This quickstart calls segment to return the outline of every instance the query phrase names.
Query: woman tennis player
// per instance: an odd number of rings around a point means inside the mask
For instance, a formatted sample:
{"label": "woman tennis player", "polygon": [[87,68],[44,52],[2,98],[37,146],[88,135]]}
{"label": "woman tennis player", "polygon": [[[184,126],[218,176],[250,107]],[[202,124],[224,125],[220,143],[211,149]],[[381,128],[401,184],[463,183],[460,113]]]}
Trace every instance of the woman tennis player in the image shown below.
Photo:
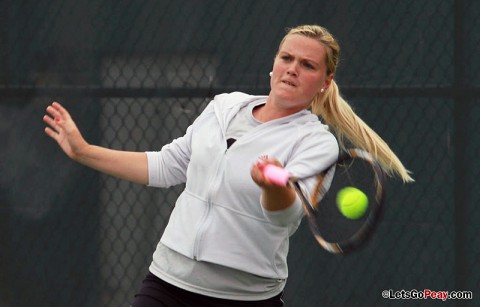
{"label": "woman tennis player", "polygon": [[[182,136],[155,152],[129,152],[113,150],[92,145],[86,142],[66,109],[56,102],[48,106],[44,121],[50,126],[45,129],[46,134],[55,140],[66,154],[75,161],[102,172],[130,181],[154,187],[167,187],[185,183],[185,188],[177,200],[169,221],[153,256],[148,273],[132,303],[134,307],[159,306],[283,306],[282,295],[288,275],[287,258],[290,237],[296,230],[304,214],[300,200],[291,186],[281,187],[267,181],[261,170],[263,164],[270,163],[282,166],[297,177],[303,178],[327,168],[336,160],[344,138],[354,145],[374,154],[389,174],[397,175],[406,182],[412,180],[406,169],[384,141],[353,113],[352,109],[340,96],[334,77],[339,56],[339,47],[333,36],[324,28],[316,25],[291,28],[280,43],[271,74],[271,90],[268,96],[254,96],[238,92],[217,95]],[[328,125],[334,130],[336,137],[329,130]],[[300,183],[308,188],[308,181]],[[320,122],[318,115],[326,122]]]}

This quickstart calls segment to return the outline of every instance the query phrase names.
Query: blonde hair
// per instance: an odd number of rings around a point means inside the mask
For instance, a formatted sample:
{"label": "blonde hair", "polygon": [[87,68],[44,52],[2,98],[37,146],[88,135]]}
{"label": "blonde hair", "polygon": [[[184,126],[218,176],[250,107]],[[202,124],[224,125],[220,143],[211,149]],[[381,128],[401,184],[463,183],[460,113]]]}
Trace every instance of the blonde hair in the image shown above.
{"label": "blonde hair", "polygon": [[[399,159],[384,140],[374,131],[359,117],[355,113],[349,104],[341,97],[337,84],[333,79],[325,92],[316,95],[311,104],[311,108],[313,113],[323,118],[327,125],[329,125],[337,137],[341,148],[345,150],[345,138],[354,146],[360,148],[369,152],[377,159],[384,170],[390,175],[396,174],[405,182],[410,182],[414,181],[409,172],[403,165]],[[327,76],[334,75],[339,59],[339,55],[340,47],[333,35],[326,29],[320,26],[314,25],[303,25],[288,30],[280,45],[281,46],[287,37],[294,34],[301,35],[317,40],[326,47],[326,56]]]}

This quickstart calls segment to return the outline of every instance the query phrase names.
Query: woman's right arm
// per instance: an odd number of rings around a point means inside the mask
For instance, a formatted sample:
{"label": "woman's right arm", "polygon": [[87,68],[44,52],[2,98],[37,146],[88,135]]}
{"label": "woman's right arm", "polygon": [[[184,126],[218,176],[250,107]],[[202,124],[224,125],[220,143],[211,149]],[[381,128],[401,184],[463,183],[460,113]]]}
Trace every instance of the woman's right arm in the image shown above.
{"label": "woman's right arm", "polygon": [[133,152],[114,150],[98,146],[88,144],[83,137],[67,110],[57,102],[54,102],[46,108],[49,115],[44,115],[43,120],[50,126],[45,128],[45,133],[57,142],[63,151],[72,159],[77,162],[104,173],[126,180],[146,185],[148,182],[148,166],[147,157],[144,152]]}

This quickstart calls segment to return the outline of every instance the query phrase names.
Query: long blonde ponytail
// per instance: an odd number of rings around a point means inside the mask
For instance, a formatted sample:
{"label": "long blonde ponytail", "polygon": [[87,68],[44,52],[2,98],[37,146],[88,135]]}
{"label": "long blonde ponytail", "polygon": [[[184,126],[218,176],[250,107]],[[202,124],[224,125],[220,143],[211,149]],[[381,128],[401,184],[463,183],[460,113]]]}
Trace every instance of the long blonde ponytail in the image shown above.
{"label": "long blonde ponytail", "polygon": [[[325,92],[317,94],[313,100],[311,106],[313,113],[323,118],[326,123],[330,126],[337,137],[341,148],[345,148],[346,142],[345,138],[354,146],[365,150],[372,154],[379,162],[384,170],[390,175],[397,175],[405,182],[410,182],[414,181],[407,170],[395,154],[381,137],[374,131],[360,118],[355,113],[349,104],[341,97],[337,84],[333,79]],[[314,25],[302,25],[289,30],[280,44],[280,47],[288,35],[302,35],[317,40],[326,47],[326,57],[327,75],[334,75],[339,59],[339,54],[340,48],[338,43],[331,33],[326,29],[320,26]]]}
{"label": "long blonde ponytail", "polygon": [[333,129],[339,141],[340,146],[345,150],[345,137],[355,147],[363,149],[369,152],[377,159],[384,170],[391,175],[396,174],[405,182],[410,182],[414,181],[399,159],[390,148],[386,142],[359,117],[356,115],[350,105],[341,97],[337,84],[332,80],[330,85],[323,95],[317,95],[312,105],[312,112],[322,117],[326,123]]}

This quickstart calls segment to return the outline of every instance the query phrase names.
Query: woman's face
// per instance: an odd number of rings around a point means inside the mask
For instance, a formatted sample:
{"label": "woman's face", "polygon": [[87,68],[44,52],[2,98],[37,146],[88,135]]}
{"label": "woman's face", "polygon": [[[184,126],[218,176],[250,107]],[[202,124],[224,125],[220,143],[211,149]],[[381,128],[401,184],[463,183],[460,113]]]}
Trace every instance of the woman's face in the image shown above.
{"label": "woman's face", "polygon": [[324,45],[314,39],[295,34],[287,36],[280,48],[278,53],[274,61],[271,79],[270,83],[271,87],[271,96],[276,106],[285,109],[291,109],[292,112],[296,112],[302,109],[308,108],[312,100],[316,94],[327,88],[333,78],[333,74],[327,75],[327,69],[325,61],[326,57],[326,50]]}

